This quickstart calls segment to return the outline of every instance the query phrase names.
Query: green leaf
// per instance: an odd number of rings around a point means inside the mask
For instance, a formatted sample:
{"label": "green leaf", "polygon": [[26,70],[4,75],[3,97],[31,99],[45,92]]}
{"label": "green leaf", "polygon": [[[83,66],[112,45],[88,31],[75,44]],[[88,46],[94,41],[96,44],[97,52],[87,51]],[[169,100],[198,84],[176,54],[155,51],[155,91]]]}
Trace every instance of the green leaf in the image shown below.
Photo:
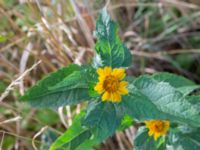
{"label": "green leaf", "polygon": [[129,95],[124,97],[121,105],[124,107],[124,111],[126,112],[133,117],[141,121],[143,121],[149,119],[168,119],[171,121],[177,121],[192,125],[193,126],[200,126],[200,116],[199,111],[196,106],[193,105],[187,101],[184,95],[169,84],[170,83],[164,82],[160,82],[153,79],[149,76],[141,76],[132,83],[129,86]]}
{"label": "green leaf", "polygon": [[158,109],[154,103],[147,98],[144,94],[142,94],[140,90],[135,87],[134,82],[135,79],[133,77],[132,80],[129,76],[129,83],[128,87],[129,93],[128,95],[121,97],[123,98],[121,103],[119,103],[120,106],[124,114],[128,114],[129,115],[135,119],[141,121],[143,121],[156,118],[159,119],[166,119],[167,117],[167,115],[163,113],[159,110]]}
{"label": "green leaf", "polygon": [[110,136],[114,133],[120,124],[122,117],[122,115],[118,108],[117,110],[117,105],[110,102],[101,102],[95,101],[90,103],[87,109],[87,113],[85,117],[82,121],[82,124],[87,127],[91,129],[94,135],[97,139],[101,141]]}
{"label": "green leaf", "polygon": [[98,76],[95,68],[94,68],[90,66],[85,66],[85,68],[82,72],[82,73],[84,76],[84,77],[88,84],[89,88],[89,95],[92,97],[96,97],[100,95],[94,90],[94,88],[98,80]]}
{"label": "green leaf", "polygon": [[187,99],[189,103],[193,104],[196,108],[198,111],[199,109],[199,114],[200,112],[200,95],[197,95],[193,96],[189,96],[185,99]]}
{"label": "green leaf", "polygon": [[81,125],[81,118],[84,117],[85,113],[81,112],[83,113],[81,113],[75,117],[75,118],[72,125],[64,134],[57,138],[55,142],[51,145],[50,150],[64,149],[67,150],[74,150],[83,142],[91,137],[91,133],[87,128],[83,128]]}
{"label": "green leaf", "polygon": [[185,132],[187,133],[180,132],[173,135],[174,139],[173,137],[174,140],[169,147],[168,150],[199,150],[200,148],[200,128],[192,128],[192,130]]}
{"label": "green leaf", "polygon": [[[71,89],[79,88],[83,88],[87,87],[87,82],[84,81],[86,80],[81,80],[82,76],[81,72],[79,71],[75,71],[69,75],[62,80],[62,81],[57,84],[53,86],[48,88],[50,90],[55,92],[58,91],[65,91]],[[77,82],[78,80],[78,84]]]}
{"label": "green leaf", "polygon": [[185,78],[184,77],[169,73],[157,73],[152,76],[153,78],[154,79],[160,82],[166,82],[170,84],[171,86],[175,87],[179,91],[185,95],[187,95],[196,89],[198,89],[200,86],[195,84],[194,82]]}
{"label": "green leaf", "polygon": [[128,49],[122,42],[117,34],[118,34],[118,28],[117,24],[113,21],[111,19],[108,13],[107,12],[106,8],[104,8],[99,15],[99,17],[97,21],[96,28],[95,36],[97,37],[97,42],[95,48],[100,57],[101,57],[102,63],[104,66],[119,67],[128,67],[131,63],[131,55],[129,50]]}
{"label": "green leaf", "polygon": [[82,66],[81,70],[79,71],[75,71],[71,74],[65,78],[60,82],[54,86],[49,88],[50,90],[57,91],[63,91],[76,88],[83,88],[87,87],[88,89],[89,95],[92,97],[96,97],[100,95],[94,90],[94,86],[95,86],[98,80],[97,77],[96,69],[88,65],[89,66]]}
{"label": "green leaf", "polygon": [[126,114],[127,114],[131,116],[135,119],[139,121],[143,121],[151,119],[156,119],[154,118],[161,119],[166,119],[167,117],[167,115],[163,113],[159,110],[158,109],[150,100],[137,89],[132,85],[128,85],[129,93],[127,96],[123,96],[122,102],[120,104],[125,115]]}
{"label": "green leaf", "polygon": [[100,141],[95,137],[94,136],[92,137],[91,138],[86,140],[77,147],[76,150],[91,150],[91,148],[99,144],[100,143],[102,142]]}
{"label": "green leaf", "polygon": [[148,130],[143,127],[139,128],[139,129],[136,136],[134,140],[134,149],[137,150],[165,150],[166,148],[166,146],[164,138],[160,137],[162,138],[160,138],[156,141],[152,138],[154,137],[149,137],[148,134]]}
{"label": "green leaf", "polygon": [[49,107],[56,108],[60,106],[66,105],[70,105],[79,103],[84,100],[89,99],[88,88],[88,84],[87,86],[86,81],[81,77],[85,75],[84,74],[80,74],[80,72],[82,68],[80,66],[76,65],[68,65],[70,66],[61,69],[56,72],[51,74],[37,83],[37,84],[28,90],[22,98],[22,100],[29,102],[32,106],[39,107]]}
{"label": "green leaf", "polygon": [[132,124],[133,126],[133,118],[128,115],[125,115],[122,120],[119,128],[117,129],[120,131],[125,130],[123,129],[129,128]]}

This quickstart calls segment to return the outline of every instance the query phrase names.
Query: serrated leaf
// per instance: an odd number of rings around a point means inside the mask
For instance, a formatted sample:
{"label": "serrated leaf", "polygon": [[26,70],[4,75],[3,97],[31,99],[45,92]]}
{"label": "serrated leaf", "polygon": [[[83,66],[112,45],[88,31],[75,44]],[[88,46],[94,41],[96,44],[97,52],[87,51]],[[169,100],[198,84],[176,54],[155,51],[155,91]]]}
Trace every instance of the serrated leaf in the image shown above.
{"label": "serrated leaf", "polygon": [[83,142],[91,137],[91,133],[87,128],[83,128],[81,125],[81,118],[86,114],[84,113],[83,112],[76,116],[71,127],[62,135],[56,139],[56,141],[51,145],[50,150],[64,149],[67,150],[74,150]]}
{"label": "serrated leaf", "polygon": [[[158,109],[149,99],[138,90],[132,86],[132,88],[129,84],[129,92],[128,96],[124,96],[122,101],[120,104],[121,108],[122,107],[124,114],[127,114],[131,116],[135,119],[139,121],[142,121],[156,118],[159,119],[166,119],[168,115],[163,113],[159,110]],[[133,92],[130,92],[131,91]]]}
{"label": "serrated leaf", "polygon": [[125,104],[124,109],[127,113],[133,117],[139,118],[142,122],[143,121],[147,119],[168,119],[171,121],[177,121],[181,122],[195,126],[200,126],[200,116],[199,112],[196,107],[187,101],[184,95],[170,85],[169,83],[165,82],[160,82],[153,79],[149,76],[142,76],[137,79],[136,79],[134,83],[130,84],[128,88],[130,92],[128,96],[124,97],[123,103],[121,104]]}
{"label": "serrated leaf", "polygon": [[160,82],[153,80],[146,76],[144,76],[135,81],[135,86],[155,104],[160,111],[164,112],[173,116],[180,120],[184,121],[186,123],[190,123],[194,125],[199,126],[200,124],[200,115],[198,111],[194,106],[187,102],[185,98],[184,99],[184,95],[171,86],[166,82]]}
{"label": "serrated leaf", "polygon": [[124,95],[121,103],[119,103],[119,104],[124,114],[127,114],[131,116],[135,119],[139,121],[142,121],[151,119],[156,118],[163,119],[167,118],[168,115],[163,113],[159,110],[158,109],[145,95],[140,92],[140,90],[135,87],[134,82],[135,79],[129,77],[129,84],[128,86],[129,94],[125,96]]}
{"label": "serrated leaf", "polygon": [[42,95],[48,95],[46,94],[53,92],[49,90],[48,91],[49,87],[51,87],[57,84],[63,80],[63,79],[71,74],[75,71],[79,71],[80,70],[80,66],[76,65],[72,64],[74,65],[70,65],[67,67],[62,68],[55,72],[50,74],[38,82],[37,83],[36,85],[29,89],[26,93],[22,98],[22,100],[27,100],[32,97],[36,97]]}
{"label": "serrated leaf", "polygon": [[61,69],[56,72],[51,74],[37,83],[37,84],[28,90],[22,98],[22,100],[29,102],[32,106],[37,107],[51,107],[56,108],[60,106],[75,104],[76,104],[87,99],[89,99],[88,89],[88,85],[87,85],[85,80],[80,75],[81,67],[77,65],[68,65],[70,66]]}
{"label": "serrated leaf", "polygon": [[95,48],[97,52],[100,56],[102,61],[102,64],[105,66],[118,67],[127,67],[130,65],[131,61],[131,56],[130,52],[127,48],[121,41],[118,35],[118,28],[117,24],[113,21],[111,19],[108,13],[107,12],[106,8],[104,8],[99,15],[99,17],[97,21],[96,28],[95,36],[97,37],[97,42]]}
{"label": "serrated leaf", "polygon": [[116,108],[116,105],[110,102],[101,102],[95,101],[91,103],[90,104],[87,109],[87,113],[85,117],[82,121],[82,124],[87,127],[91,129],[94,135],[97,139],[101,141],[110,136],[115,132],[117,128],[120,124],[122,117],[121,112],[118,111],[120,110]]}
{"label": "serrated leaf", "polygon": [[151,137],[148,136],[148,130],[143,127],[141,127],[138,131],[136,136],[134,140],[134,149],[137,150],[166,150],[166,146],[165,141],[163,138],[160,138],[156,141]]}
{"label": "serrated leaf", "polygon": [[152,76],[154,79],[161,82],[161,81],[169,83],[170,85],[176,88],[178,88],[176,89],[185,95],[185,96],[192,92],[193,91],[199,88],[200,88],[200,86],[195,84],[194,82],[181,76],[180,76],[170,73],[162,72],[164,73],[157,73]]}

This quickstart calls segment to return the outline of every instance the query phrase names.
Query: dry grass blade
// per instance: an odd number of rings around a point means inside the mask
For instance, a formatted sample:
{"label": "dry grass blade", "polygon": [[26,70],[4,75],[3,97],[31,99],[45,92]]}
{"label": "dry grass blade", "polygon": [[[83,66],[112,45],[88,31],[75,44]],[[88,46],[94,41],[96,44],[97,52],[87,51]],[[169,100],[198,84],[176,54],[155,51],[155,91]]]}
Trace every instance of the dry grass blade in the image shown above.
{"label": "dry grass blade", "polygon": [[[30,56],[30,53],[33,47],[33,44],[30,42],[29,42],[26,47],[22,55],[20,62],[20,74],[22,74],[25,70],[29,56]],[[21,81],[19,85],[20,87],[20,94],[23,95],[24,93],[24,88],[23,79],[21,79]]]}
{"label": "dry grass blade", "polygon": [[2,132],[2,135],[0,145],[0,150],[4,150],[2,149],[4,138],[5,132]]}
{"label": "dry grass blade", "polygon": [[178,0],[164,0],[165,3],[167,3],[178,6],[188,8],[195,9],[199,9],[200,7],[199,6],[192,3],[190,3]]}
{"label": "dry grass blade", "polygon": [[10,83],[10,84],[2,94],[1,94],[0,98],[0,102],[2,102],[5,97],[9,94],[9,92],[13,90],[14,86],[18,85],[20,82],[27,74],[28,73],[34,69],[37,65],[41,63],[41,61],[38,61],[38,62],[34,64],[31,68],[27,69],[25,72],[20,75],[19,76],[19,77]]}
{"label": "dry grass blade", "polygon": [[61,121],[62,123],[65,127],[66,128],[68,128],[68,125],[65,119],[66,118],[63,111],[64,107],[59,107],[58,109],[58,113]]}
{"label": "dry grass blade", "polygon": [[18,116],[13,118],[0,122],[0,125],[3,124],[14,122],[21,120],[23,118],[20,116]]}
{"label": "dry grass blade", "polygon": [[35,144],[35,139],[40,135],[47,129],[48,129],[48,126],[46,126],[42,128],[41,127],[40,131],[35,134],[32,140],[32,145],[34,149],[34,150],[38,150],[38,149]]}
{"label": "dry grass blade", "polygon": [[70,1],[75,13],[76,13],[77,20],[81,28],[81,29],[83,32],[88,43],[91,48],[95,47],[94,46],[94,42],[93,38],[91,34],[91,32],[87,24],[81,15],[79,9],[78,9],[74,0],[70,0]]}

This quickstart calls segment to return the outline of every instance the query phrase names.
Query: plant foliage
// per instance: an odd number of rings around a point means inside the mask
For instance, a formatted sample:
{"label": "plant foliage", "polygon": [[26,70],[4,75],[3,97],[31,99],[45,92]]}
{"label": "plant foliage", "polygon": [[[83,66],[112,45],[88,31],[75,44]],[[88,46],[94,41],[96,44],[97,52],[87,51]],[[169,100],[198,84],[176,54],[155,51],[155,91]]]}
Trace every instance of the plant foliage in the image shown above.
{"label": "plant foliage", "polygon": [[[71,150],[78,149],[83,149],[85,150],[101,142],[115,133],[117,129],[124,129],[124,118],[128,116],[129,120],[126,127],[130,126],[130,122],[136,122],[141,123],[147,120],[151,120],[162,119],[169,120],[171,124],[176,124],[175,128],[170,130],[170,134],[158,139],[160,140],[154,142],[153,138],[148,136],[147,131],[144,127],[141,127],[135,139],[134,146],[136,150],[149,150],[149,146],[153,150],[163,150],[168,149],[167,144],[176,149],[187,150],[192,146],[195,150],[199,148],[199,136],[200,118],[199,95],[192,95],[193,91],[199,88],[199,85],[197,85],[191,81],[183,77],[168,73],[158,73],[151,75],[143,75],[136,78],[130,77],[127,78],[129,84],[128,86],[129,94],[122,97],[121,103],[103,102],[101,100],[101,96],[94,91],[94,87],[97,82],[97,76],[96,69],[92,65],[80,66],[74,64],[63,68],[41,80],[34,86],[28,90],[22,98],[23,101],[30,103],[33,107],[48,108],[56,108],[61,106],[78,104],[79,103],[88,101],[88,105],[83,112],[76,117],[71,127],[52,144],[50,148],[51,150],[62,149],[67,149]],[[110,17],[104,8],[99,15],[96,26],[95,35],[97,39],[95,49],[101,61],[101,67],[110,66],[113,68],[128,67],[131,65],[131,59],[132,57],[128,48],[123,44],[118,35],[118,26]],[[185,133],[180,130],[178,133],[173,131],[181,125],[186,125],[193,129],[191,133]],[[174,137],[176,136],[178,140],[173,140],[169,137]]]}

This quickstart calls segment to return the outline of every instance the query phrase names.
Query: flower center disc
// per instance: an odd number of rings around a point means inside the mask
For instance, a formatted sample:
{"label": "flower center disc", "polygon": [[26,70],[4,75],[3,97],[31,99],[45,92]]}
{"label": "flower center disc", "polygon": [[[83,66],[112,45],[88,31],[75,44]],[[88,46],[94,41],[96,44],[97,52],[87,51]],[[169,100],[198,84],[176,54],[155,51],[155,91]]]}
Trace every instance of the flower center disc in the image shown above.
{"label": "flower center disc", "polygon": [[162,132],[164,128],[164,123],[162,122],[158,122],[155,126],[155,130],[158,132]]}
{"label": "flower center disc", "polygon": [[115,76],[110,75],[108,76],[107,76],[103,84],[104,89],[109,92],[114,92],[118,90],[119,86],[119,80],[114,77]]}

